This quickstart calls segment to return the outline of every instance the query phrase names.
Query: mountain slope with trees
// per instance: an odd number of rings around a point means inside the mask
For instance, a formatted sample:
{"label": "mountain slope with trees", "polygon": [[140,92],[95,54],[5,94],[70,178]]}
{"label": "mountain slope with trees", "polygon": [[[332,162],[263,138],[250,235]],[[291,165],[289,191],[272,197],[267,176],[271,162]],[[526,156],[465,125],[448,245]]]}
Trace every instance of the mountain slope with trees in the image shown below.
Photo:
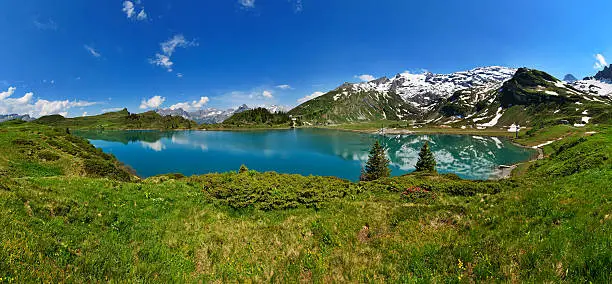
{"label": "mountain slope with trees", "polygon": [[60,115],[56,115],[44,116],[35,120],[35,123],[57,127],[61,127],[75,129],[156,129],[160,130],[179,129],[189,129],[198,125],[194,122],[178,116],[162,116],[154,111],[136,114],[130,113],[125,109],[120,111],[105,113],[100,115],[70,118],[65,118]]}

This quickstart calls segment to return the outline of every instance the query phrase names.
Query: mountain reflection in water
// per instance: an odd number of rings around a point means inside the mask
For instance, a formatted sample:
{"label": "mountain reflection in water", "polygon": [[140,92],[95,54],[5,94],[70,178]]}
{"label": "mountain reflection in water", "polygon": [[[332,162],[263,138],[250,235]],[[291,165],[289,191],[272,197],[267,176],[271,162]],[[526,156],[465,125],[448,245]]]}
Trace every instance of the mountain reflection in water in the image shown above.
{"label": "mountain reflection in water", "polygon": [[494,175],[498,166],[517,163],[528,159],[536,153],[532,150],[521,148],[502,138],[459,135],[388,135],[384,136],[332,130],[316,129],[296,129],[292,130],[249,131],[232,132],[226,131],[75,131],[75,134],[89,139],[95,146],[115,155],[118,159],[134,168],[140,175],[145,177],[164,173],[179,172],[187,175],[236,170],[242,164],[259,171],[272,171],[310,175],[336,176],[353,180],[358,180],[361,167],[367,162],[369,148],[377,138],[385,147],[391,161],[392,175],[406,174],[414,170],[420,148],[427,140],[436,158],[438,171],[442,173],[454,173],[466,179],[487,179]]}

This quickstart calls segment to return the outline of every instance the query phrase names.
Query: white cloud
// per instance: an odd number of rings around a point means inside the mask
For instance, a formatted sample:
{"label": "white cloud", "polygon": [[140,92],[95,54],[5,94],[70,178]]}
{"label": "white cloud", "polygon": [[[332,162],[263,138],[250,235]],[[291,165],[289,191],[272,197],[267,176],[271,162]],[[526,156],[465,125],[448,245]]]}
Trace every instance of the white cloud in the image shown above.
{"label": "white cloud", "polygon": [[242,7],[247,8],[254,8],[255,6],[255,0],[239,0],[239,3]]}
{"label": "white cloud", "polygon": [[23,96],[18,98],[10,98],[14,93],[16,89],[13,87],[9,87],[7,91],[0,93],[0,114],[27,114],[33,117],[37,117],[54,114],[61,114],[67,117],[67,110],[74,107],[87,107],[98,104],[94,102],[61,100],[57,101],[50,101],[42,99],[33,100],[34,94],[30,91]]}
{"label": "white cloud", "polygon": [[123,7],[122,11],[126,13],[127,18],[130,18],[134,15],[135,11],[134,3],[130,1],[124,1],[123,3]]}
{"label": "white cloud", "polygon": [[83,117],[87,116],[88,112],[86,110],[84,113],[83,111],[82,117]]}
{"label": "white cloud", "polygon": [[326,94],[318,91],[297,100],[297,102],[301,104],[308,101],[323,95]]}
{"label": "white cloud", "polygon": [[56,31],[58,28],[57,24],[51,19],[50,19],[46,22],[42,22],[37,19],[35,19],[33,23],[39,30],[51,30]]}
{"label": "white cloud", "polygon": [[178,78],[182,78],[183,76],[183,74],[181,73],[177,73],[176,75]]}
{"label": "white cloud", "polygon": [[5,98],[9,97],[13,94],[16,89],[15,87],[9,87],[7,91],[1,92],[0,93],[0,100],[4,100]]}
{"label": "white cloud", "polygon": [[251,106],[268,105],[273,104],[277,104],[278,102],[273,93],[269,88],[264,86],[265,87],[260,87],[254,88],[249,91],[234,91],[228,92],[218,96],[215,96],[214,99],[217,103],[222,104],[229,106],[238,106],[244,104]]}
{"label": "white cloud", "polygon": [[291,86],[287,84],[282,84],[284,85],[277,85],[276,88],[284,90],[289,90],[293,88]]}
{"label": "white cloud", "polygon": [[376,79],[373,75],[365,74],[361,75],[356,75],[355,78],[359,78],[361,80],[365,82],[368,82]]}
{"label": "white cloud", "polygon": [[171,106],[170,105],[170,109],[175,110],[180,108],[184,110],[185,111],[189,112],[201,109],[205,105],[209,102],[209,98],[207,97],[200,97],[200,101],[184,102],[178,103]]}
{"label": "white cloud", "polygon": [[297,13],[301,12],[303,9],[303,5],[302,0],[295,0],[294,3],[294,11]]}
{"label": "white cloud", "polygon": [[172,72],[173,71],[172,67],[174,63],[170,60],[170,57],[162,54],[157,53],[155,59],[149,59],[149,61],[150,63],[158,66],[162,66],[162,67],[167,69],[168,72]]}
{"label": "white cloud", "polygon": [[147,100],[143,99],[139,107],[141,109],[155,108],[154,109],[158,108],[163,104],[166,99],[165,97],[162,97],[158,95],[157,96],[151,97],[151,98]]}
{"label": "white cloud", "polygon": [[177,47],[181,47],[185,48],[191,46],[197,46],[197,42],[193,41],[187,41],[183,35],[182,34],[178,34],[173,37],[165,42],[160,43],[163,53],[171,57]]}
{"label": "white cloud", "polygon": [[269,99],[273,98],[273,95],[271,91],[265,90],[264,90],[262,94],[264,98],[268,98]]}
{"label": "white cloud", "polygon": [[96,57],[100,57],[102,55],[98,52],[92,47],[88,45],[84,45],[84,47],[92,56]]}
{"label": "white cloud", "polygon": [[158,53],[155,55],[155,59],[149,59],[149,62],[154,65],[160,66],[164,68],[169,72],[173,71],[172,66],[175,64],[171,61],[171,57],[175,51],[179,47],[186,48],[192,46],[196,46],[199,44],[195,41],[187,41],[182,34],[177,34],[170,39],[164,42],[160,43],[162,54]]}
{"label": "white cloud", "polygon": [[147,15],[144,9],[144,7],[138,14],[136,18],[138,19],[136,20],[145,20],[147,19]]}
{"label": "white cloud", "polygon": [[597,69],[602,69],[608,66],[608,64],[606,61],[605,57],[601,54],[596,54],[595,57],[597,61],[596,62],[594,65],[594,68]]}
{"label": "white cloud", "polygon": [[[141,5],[141,1],[138,0],[134,2],[130,1],[124,1],[122,11],[126,14],[127,18],[131,19],[135,19],[139,21],[143,21],[148,19],[148,16],[143,6]],[[139,6],[140,12],[136,13],[137,7],[138,6]]]}

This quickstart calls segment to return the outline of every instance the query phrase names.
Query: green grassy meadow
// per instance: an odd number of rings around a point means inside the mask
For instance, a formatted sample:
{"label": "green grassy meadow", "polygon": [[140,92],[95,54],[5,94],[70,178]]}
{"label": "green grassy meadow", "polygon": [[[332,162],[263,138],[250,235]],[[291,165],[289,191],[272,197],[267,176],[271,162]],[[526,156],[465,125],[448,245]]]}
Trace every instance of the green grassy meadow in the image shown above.
{"label": "green grassy meadow", "polygon": [[[453,175],[432,175],[414,174],[368,182],[355,183],[336,178],[245,171],[186,177],[175,173],[140,180],[111,155],[104,154],[86,141],[66,133],[64,128],[54,128],[33,123],[7,122],[0,126],[0,283],[49,282],[433,282],[463,283],[476,282],[581,282],[604,283],[612,281],[612,161],[612,130],[606,126],[592,126],[590,134],[561,127],[534,131],[517,142],[530,144],[566,137],[546,147],[546,159],[532,162],[511,179],[498,181],[465,181]],[[418,188],[427,194],[413,195],[408,188]]]}

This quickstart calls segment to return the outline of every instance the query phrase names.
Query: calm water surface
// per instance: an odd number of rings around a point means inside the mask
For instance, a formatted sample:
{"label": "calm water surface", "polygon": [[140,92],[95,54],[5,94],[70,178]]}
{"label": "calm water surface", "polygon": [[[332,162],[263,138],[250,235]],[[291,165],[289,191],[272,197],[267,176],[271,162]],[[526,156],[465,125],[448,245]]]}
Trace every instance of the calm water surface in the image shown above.
{"label": "calm water surface", "polygon": [[454,173],[466,179],[486,179],[496,176],[498,165],[507,165],[527,160],[536,154],[533,150],[521,148],[502,138],[459,135],[391,135],[383,136],[332,130],[314,129],[297,129],[293,130],[251,131],[232,132],[224,131],[84,131],[74,133],[90,140],[93,145],[115,155],[118,159],[134,168],[140,176],[146,177],[166,173],[180,173],[188,175],[237,170],[241,164],[247,165],[250,169],[307,175],[335,176],[352,180],[358,180],[361,167],[365,164],[371,144],[377,139],[386,147],[391,161],[392,175],[401,175],[413,171],[418,158],[418,152],[425,141],[429,141],[438,164],[437,168],[440,173]]}

